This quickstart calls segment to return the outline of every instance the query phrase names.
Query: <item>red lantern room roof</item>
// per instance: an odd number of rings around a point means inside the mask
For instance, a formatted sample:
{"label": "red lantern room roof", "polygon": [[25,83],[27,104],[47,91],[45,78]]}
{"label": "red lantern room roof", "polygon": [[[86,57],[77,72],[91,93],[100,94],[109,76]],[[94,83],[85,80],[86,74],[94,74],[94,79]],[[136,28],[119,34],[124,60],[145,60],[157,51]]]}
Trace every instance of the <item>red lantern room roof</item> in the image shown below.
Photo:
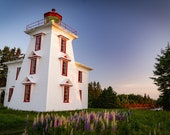
{"label": "red lantern room roof", "polygon": [[62,16],[61,15],[57,13],[55,9],[52,9],[52,11],[45,13],[44,14],[44,18],[48,17],[49,16],[57,17],[58,19],[62,21]]}

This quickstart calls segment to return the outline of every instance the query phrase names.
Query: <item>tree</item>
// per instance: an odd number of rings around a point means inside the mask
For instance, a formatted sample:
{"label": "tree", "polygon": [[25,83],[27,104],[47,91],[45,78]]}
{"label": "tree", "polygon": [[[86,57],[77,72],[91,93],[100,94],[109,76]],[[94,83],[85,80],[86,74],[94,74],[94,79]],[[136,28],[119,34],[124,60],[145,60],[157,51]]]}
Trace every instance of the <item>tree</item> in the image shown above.
{"label": "tree", "polygon": [[107,89],[105,88],[100,95],[98,99],[98,106],[96,107],[103,108],[113,108],[118,107],[118,101],[117,94],[110,85]]}
{"label": "tree", "polygon": [[169,42],[168,44],[164,50],[162,48],[161,53],[161,55],[157,55],[156,61],[157,61],[154,66],[155,70],[153,71],[154,77],[151,77],[151,79],[153,79],[155,84],[158,86],[158,89],[161,93],[159,97],[160,100],[159,104],[161,104],[164,110],[170,110],[170,47]]}
{"label": "tree", "polygon": [[88,84],[88,107],[95,107],[97,103],[97,100],[100,95],[102,90],[101,87],[100,83],[98,82],[96,83],[95,81]]}
{"label": "tree", "polygon": [[0,87],[2,87],[6,86],[7,70],[8,72],[7,66],[3,63],[6,62],[14,60],[19,59],[21,54],[21,49],[19,48],[16,49],[15,47],[10,49],[9,47],[5,46],[3,50],[0,49]]}

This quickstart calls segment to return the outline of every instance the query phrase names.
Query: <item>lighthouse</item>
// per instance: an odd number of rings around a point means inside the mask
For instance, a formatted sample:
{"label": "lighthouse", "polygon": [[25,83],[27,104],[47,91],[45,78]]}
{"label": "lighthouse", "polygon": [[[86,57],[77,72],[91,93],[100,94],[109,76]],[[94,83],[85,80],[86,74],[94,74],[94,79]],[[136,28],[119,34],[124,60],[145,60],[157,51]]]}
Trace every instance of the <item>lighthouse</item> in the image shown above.
{"label": "lighthouse", "polygon": [[14,61],[10,61],[5,63],[8,67],[8,72],[6,89],[5,93],[4,106],[10,108],[19,110],[34,111],[42,112],[51,111],[62,111],[67,110],[88,109],[88,84],[89,72],[93,69],[81,63],[75,61],[73,48],[72,41],[78,38],[77,31],[72,28],[66,24],[62,20],[62,16],[53,9],[49,12],[46,12],[43,19],[30,24],[26,26],[25,32],[30,38],[29,44],[24,58],[19,59]]}

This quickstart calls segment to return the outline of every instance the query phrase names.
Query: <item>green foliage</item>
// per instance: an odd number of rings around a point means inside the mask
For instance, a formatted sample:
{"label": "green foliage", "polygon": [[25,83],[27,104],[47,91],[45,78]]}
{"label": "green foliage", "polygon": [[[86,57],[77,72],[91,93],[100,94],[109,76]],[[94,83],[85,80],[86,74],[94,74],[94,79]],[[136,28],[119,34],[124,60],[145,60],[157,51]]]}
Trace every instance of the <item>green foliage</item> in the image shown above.
{"label": "green foliage", "polygon": [[156,59],[157,61],[157,63],[155,63],[155,71],[154,69],[153,73],[155,77],[150,78],[153,79],[155,84],[158,86],[158,89],[161,93],[159,101],[159,104],[163,106],[163,109],[168,110],[170,110],[170,45],[168,44],[166,48],[163,50],[161,50],[161,55],[158,55]]}
{"label": "green foliage", "polygon": [[0,95],[0,105],[3,105],[4,101],[5,93],[5,91],[3,90]]}
{"label": "green foliage", "polygon": [[7,70],[8,72],[7,66],[3,63],[6,62],[14,60],[19,59],[21,54],[21,49],[19,48],[16,49],[14,46],[14,48],[10,48],[6,46],[5,46],[2,51],[0,48],[0,87],[2,87],[6,86]]}
{"label": "green foliage", "polygon": [[155,101],[145,94],[144,97],[140,95],[136,95],[132,94],[126,95],[125,94],[117,95],[117,94],[110,85],[108,88],[104,88],[104,90],[101,89],[101,86],[99,82],[96,83],[95,81],[90,83],[89,82],[88,89],[88,103],[89,107],[94,108],[121,108],[126,106],[127,107],[126,105],[137,104],[142,104],[140,105],[146,104],[152,106],[156,105],[155,104]]}
{"label": "green foliage", "polygon": [[117,104],[117,99],[116,94],[118,94],[114,91],[113,90],[113,89],[110,85],[108,88],[103,90],[98,99],[98,107],[101,108],[116,108],[118,103]]}
{"label": "green foliage", "polygon": [[92,108],[93,107],[97,106],[98,102],[97,104],[97,100],[100,95],[102,91],[100,83],[98,82],[96,83],[95,81],[88,84],[88,106]]}

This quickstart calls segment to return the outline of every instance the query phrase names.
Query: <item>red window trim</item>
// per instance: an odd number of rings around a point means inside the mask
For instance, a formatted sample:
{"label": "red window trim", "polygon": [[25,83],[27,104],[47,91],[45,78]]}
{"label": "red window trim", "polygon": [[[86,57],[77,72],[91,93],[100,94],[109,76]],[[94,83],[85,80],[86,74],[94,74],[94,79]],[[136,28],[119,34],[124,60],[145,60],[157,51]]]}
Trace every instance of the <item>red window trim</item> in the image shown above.
{"label": "red window trim", "polygon": [[66,53],[66,44],[67,40],[65,38],[61,38],[60,46],[60,50],[61,52]]}
{"label": "red window trim", "polygon": [[8,101],[9,103],[11,99],[11,96],[12,98],[14,88],[9,88]]}
{"label": "red window trim", "polygon": [[21,67],[17,67],[16,74],[16,81],[18,78],[18,76],[21,69]]}
{"label": "red window trim", "polygon": [[[63,60],[62,63],[62,74],[63,76],[67,76],[68,70],[68,61],[67,60]],[[66,65],[65,66],[65,64],[66,64]]]}
{"label": "red window trim", "polygon": [[42,35],[36,35],[35,47],[35,51],[37,51],[41,49],[41,45]]}
{"label": "red window trim", "polygon": [[[31,90],[31,84],[26,84],[25,87],[24,98],[24,102],[30,102],[30,98]],[[27,97],[26,93],[27,95],[27,90],[28,90],[28,97]],[[28,89],[27,89],[27,88],[28,88]]]}
{"label": "red window trim", "polygon": [[[64,86],[64,97],[63,102],[65,103],[69,103],[70,90],[70,87],[68,86]],[[69,95],[66,95],[67,94]]]}
{"label": "red window trim", "polygon": [[36,74],[36,68],[37,58],[31,58],[30,70],[30,74]]}
{"label": "red window trim", "polygon": [[78,82],[81,83],[82,83],[82,71],[78,71]]}
{"label": "red window trim", "polygon": [[80,99],[82,102],[82,90],[79,90]]}

